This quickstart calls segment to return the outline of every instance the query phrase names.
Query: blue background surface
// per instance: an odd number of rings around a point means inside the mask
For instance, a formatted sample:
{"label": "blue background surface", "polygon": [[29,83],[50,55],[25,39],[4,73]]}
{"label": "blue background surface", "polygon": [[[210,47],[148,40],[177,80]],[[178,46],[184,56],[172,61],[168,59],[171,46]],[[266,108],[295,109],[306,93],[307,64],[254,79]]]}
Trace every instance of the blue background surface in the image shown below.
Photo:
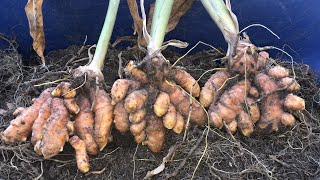
{"label": "blue background surface", "polygon": [[[297,62],[304,62],[310,65],[319,72],[320,70],[320,13],[319,9],[320,5],[320,0],[278,0],[274,1],[266,0],[231,0],[233,10],[238,17],[241,29],[253,23],[261,23],[271,29],[282,38],[279,40],[263,29],[259,27],[253,28],[247,31],[251,39],[257,46],[272,45],[282,48],[286,44],[285,50],[292,54]],[[107,8],[108,0],[44,0],[43,9],[44,23],[46,39],[46,53],[53,50],[64,48],[74,44],[82,44],[86,35],[88,35],[88,44],[92,44],[96,43],[103,23]],[[191,46],[195,44],[199,41],[203,41],[217,47],[221,46],[226,47],[223,37],[219,30],[205,11],[200,1],[196,1],[191,9],[181,20],[177,28],[166,36],[166,39],[178,39],[189,42]],[[16,37],[20,51],[25,57],[29,57],[32,41],[29,32],[27,19],[24,11],[24,7],[27,0],[1,0],[0,7],[0,33]],[[121,0],[120,8],[118,14],[114,32],[112,38],[113,42],[117,36],[131,35],[133,33],[132,26],[132,21],[127,6],[126,0]],[[145,0],[147,10],[152,0]],[[0,48],[5,47],[5,43],[0,40]],[[196,50],[207,48],[203,46],[199,46]],[[277,52],[273,51],[273,55],[279,55]],[[290,46],[294,51],[290,50]]]}

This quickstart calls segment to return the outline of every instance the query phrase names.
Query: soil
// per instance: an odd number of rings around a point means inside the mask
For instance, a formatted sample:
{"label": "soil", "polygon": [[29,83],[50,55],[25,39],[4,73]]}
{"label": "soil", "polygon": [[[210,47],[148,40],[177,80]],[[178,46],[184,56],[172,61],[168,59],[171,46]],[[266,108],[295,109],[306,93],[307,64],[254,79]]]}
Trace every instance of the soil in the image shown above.
{"label": "soil", "polygon": [[[0,141],[0,179],[143,179],[148,172],[159,166],[171,147],[177,148],[173,156],[169,159],[163,172],[154,177],[154,179],[252,179],[320,179],[320,95],[317,76],[307,65],[294,63],[294,68],[297,75],[297,80],[303,88],[297,94],[305,99],[307,110],[295,113],[298,120],[295,126],[291,129],[283,129],[278,133],[267,135],[259,135],[255,134],[250,137],[245,137],[240,134],[230,135],[226,131],[213,128],[201,128],[193,127],[189,129],[186,140],[182,142],[183,136],[168,132],[164,149],[156,154],[149,151],[147,147],[136,144],[130,134],[121,134],[113,129],[113,142],[97,156],[90,156],[91,171],[87,174],[81,174],[77,169],[71,147],[67,142],[63,152],[51,159],[45,160],[35,154],[29,141],[20,144],[8,145]],[[12,113],[16,107],[30,105],[33,98],[38,96],[43,89],[55,85],[52,81],[68,77],[64,72],[84,64],[88,62],[88,46],[72,46],[66,49],[49,53],[46,58],[47,64],[47,69],[35,64],[39,62],[29,58],[28,64],[22,62],[22,58],[16,50],[16,46],[13,42],[7,49],[0,50],[0,84],[0,132],[6,128],[12,118]],[[105,84],[108,91],[112,84],[119,76],[119,65],[118,54],[122,52],[122,63],[123,67],[129,60],[140,61],[145,55],[138,49],[115,49],[110,46],[103,73],[105,77]],[[215,60],[220,56],[213,51],[203,51],[196,54],[186,56],[178,65],[186,68],[195,78],[199,78],[201,74],[210,69],[224,66],[223,61]],[[169,50],[163,52],[165,57],[172,62],[182,56]],[[284,61],[276,61],[280,64],[291,69],[291,63]],[[209,78],[210,72],[200,80],[200,87]],[[35,86],[43,83],[47,85]]]}

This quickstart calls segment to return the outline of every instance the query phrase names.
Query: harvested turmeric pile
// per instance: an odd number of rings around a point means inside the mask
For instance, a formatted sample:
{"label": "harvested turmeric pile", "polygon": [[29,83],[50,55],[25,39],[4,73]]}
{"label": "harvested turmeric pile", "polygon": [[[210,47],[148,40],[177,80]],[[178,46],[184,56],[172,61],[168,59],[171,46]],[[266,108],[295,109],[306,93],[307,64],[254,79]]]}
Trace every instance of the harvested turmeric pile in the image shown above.
{"label": "harvested turmeric pile", "polygon": [[243,135],[248,136],[254,132],[256,128],[265,133],[276,132],[282,126],[292,126],[295,124],[294,111],[306,109],[304,99],[292,94],[296,91],[300,89],[300,85],[296,82],[295,77],[294,69],[290,70],[276,64],[265,50],[274,49],[281,51],[287,55],[291,55],[280,49],[272,46],[260,47],[256,47],[250,40],[248,35],[243,31],[250,27],[255,26],[263,27],[278,38],[280,38],[269,29],[260,24],[251,25],[240,31],[239,24],[237,16],[233,13],[230,0],[213,0],[211,1],[201,1],[206,10],[221,31],[228,45],[228,49],[226,54],[227,64],[226,70],[214,73],[205,84],[200,93],[200,103],[205,107],[209,107],[209,115],[210,121],[215,127],[222,128],[226,123],[226,127],[231,133],[235,133],[239,129]]}
{"label": "harvested turmeric pile", "polygon": [[[34,150],[38,155],[42,156],[46,159],[52,158],[63,150],[65,143],[68,142],[74,147],[76,154],[77,164],[80,171],[84,173],[89,171],[89,165],[88,154],[95,155],[104,148],[111,139],[111,127],[113,119],[113,111],[114,107],[111,103],[111,99],[108,94],[99,86],[103,80],[103,76],[98,73],[91,72],[89,73],[81,73],[87,72],[85,66],[75,70],[74,75],[74,79],[82,80],[84,74],[90,79],[95,78],[93,85],[90,80],[82,87],[76,91],[76,85],[68,82],[62,82],[54,88],[49,88],[43,91],[39,97],[34,101],[33,105],[27,108],[18,108],[13,114],[17,117],[11,121],[10,125],[5,131],[1,132],[1,139],[7,143],[13,143],[25,141],[31,136],[31,141],[34,146]],[[95,79],[99,76],[98,81]]]}
{"label": "harvested turmeric pile", "polygon": [[[179,68],[169,68],[169,64],[165,60],[159,56],[151,57],[147,56],[142,64],[136,66],[132,61],[128,63],[125,69],[126,73],[133,77],[130,79],[118,79],[113,85],[111,92],[112,104],[115,105],[114,114],[114,123],[116,129],[123,133],[130,130],[134,137],[136,142],[147,146],[152,152],[160,152],[165,142],[165,129],[171,130],[178,134],[184,130],[189,111],[191,109],[190,119],[196,122],[200,125],[204,125],[207,121],[205,111],[194,97],[198,97],[200,93],[200,86],[190,74],[184,70]],[[192,97],[189,96],[190,92]]]}
{"label": "harvested turmeric pile", "polygon": [[[40,108],[42,107],[51,96],[50,94],[53,89],[49,88],[42,92],[42,93],[39,98],[38,98],[34,101],[33,105],[27,108],[26,109],[21,107],[16,110],[13,114],[16,118],[10,122],[10,126],[3,132],[1,134],[1,138],[6,142],[11,143],[23,141],[26,141],[31,132],[32,126],[37,118],[39,113]],[[41,112],[41,116],[43,116],[42,114]]]}
{"label": "harvested turmeric pile", "polygon": [[[66,81],[62,82],[53,88],[45,89],[40,96],[34,101],[33,105],[27,108],[18,108],[14,113],[15,119],[11,121],[9,127],[0,134],[1,139],[6,143],[13,143],[26,141],[31,134],[31,141],[37,154],[44,157],[45,160],[53,157],[63,150],[65,143],[69,142],[75,150],[75,155],[77,163],[78,169],[84,173],[88,172],[90,168],[88,154],[94,155],[103,150],[112,139],[111,132],[113,117],[113,111],[114,107],[111,103],[111,99],[108,93],[104,89],[104,77],[102,73],[105,59],[116,18],[120,0],[109,0],[108,10],[96,48],[94,56],[89,53],[89,62],[83,66],[75,66],[74,59],[70,59],[66,64],[63,74],[68,74]],[[32,22],[37,20],[42,21],[42,16],[41,9],[42,1],[38,1],[38,6],[32,8]],[[45,64],[43,53],[43,47],[42,52],[38,53],[41,57],[44,68]],[[74,58],[80,56],[84,46],[83,46]],[[30,27],[31,35],[34,35],[33,28]],[[44,36],[42,36],[42,44],[44,47]],[[26,11],[29,19],[30,11]],[[43,28],[40,34],[43,35]],[[32,3],[28,3],[26,7]]]}
{"label": "harvested turmeric pile", "polygon": [[112,104],[115,105],[114,114],[114,121],[115,127],[118,131],[123,132],[130,131],[133,135],[136,142],[147,146],[153,152],[160,152],[164,146],[166,129],[171,130],[178,134],[182,133],[185,128],[188,117],[202,125],[207,122],[207,118],[205,110],[195,98],[199,96],[200,92],[200,87],[196,80],[184,69],[175,67],[171,68],[169,63],[161,53],[163,46],[173,45],[181,48],[186,47],[186,43],[179,41],[167,44],[163,42],[166,32],[172,31],[179,21],[180,17],[188,11],[194,1],[157,1],[151,9],[147,20],[143,0],[140,4],[142,19],[140,16],[137,1],[132,0],[128,0],[128,4],[134,23],[134,29],[138,36],[138,46],[146,49],[146,55],[142,61],[138,63],[131,61],[126,65],[125,72],[131,78],[125,79],[118,79],[113,85],[111,91]]}
{"label": "harvested turmeric pile", "polygon": [[[46,159],[52,158],[63,150],[65,143],[69,142],[75,150],[76,163],[80,172],[85,173],[90,170],[89,155],[96,155],[105,148],[112,139],[111,131],[113,126],[122,133],[130,131],[137,143],[145,145],[153,152],[160,152],[164,146],[166,129],[179,134],[188,127],[189,120],[201,127],[209,122],[217,128],[225,126],[233,134],[239,129],[243,135],[248,136],[254,132],[256,128],[268,132],[278,131],[280,126],[293,126],[296,120],[291,112],[305,109],[305,101],[293,93],[301,88],[289,70],[279,65],[271,66],[271,61],[268,53],[253,45],[246,34],[240,40],[237,20],[231,10],[230,2],[227,0],[226,9],[234,24],[235,31],[231,31],[223,25],[218,27],[222,29],[229,46],[228,53],[228,66],[226,70],[215,72],[201,90],[198,83],[185,69],[172,66],[160,52],[168,46],[172,45],[181,48],[186,47],[186,43],[175,40],[163,43],[172,9],[179,10],[179,4],[174,8],[173,3],[179,1],[156,1],[150,34],[147,31],[143,0],[141,4],[142,19],[133,18],[140,25],[138,34],[143,35],[147,44],[146,51],[146,56],[139,64],[131,61],[126,66],[125,71],[131,78],[119,79],[113,84],[110,95],[104,90],[104,79],[102,71],[106,54],[117,10],[120,0],[110,0],[109,5],[113,13],[108,13],[103,29],[110,28],[112,29],[102,31],[110,33],[101,35],[97,46],[95,55],[87,65],[72,69],[70,81],[61,83],[54,88],[48,88],[34,101],[33,105],[27,108],[19,108],[14,112],[15,118],[7,129],[0,134],[2,140],[7,143],[26,141],[30,137],[36,153]],[[223,23],[225,18],[218,18],[218,23]],[[130,0],[129,5],[137,6]],[[210,5],[218,5],[213,3],[208,3],[206,7]],[[212,2],[225,3],[217,0]],[[139,12],[134,14],[139,17]],[[182,13],[175,18],[180,18]],[[209,108],[208,114],[205,108]]]}
{"label": "harvested turmeric pile", "polygon": [[[272,63],[267,52],[261,51],[251,43],[248,36],[244,34],[244,38],[239,41],[235,53],[230,61],[227,70],[217,72],[212,75],[201,90],[199,100],[202,105],[209,108],[210,123],[218,128],[222,128],[225,122],[227,127],[231,133],[235,133],[239,129],[243,135],[248,136],[256,129],[265,133],[274,132],[278,131],[281,126],[285,126],[292,127],[295,123],[295,118],[292,114],[293,111],[305,109],[305,103],[303,99],[293,94],[296,91],[300,89],[300,85],[294,79],[289,70],[279,65],[271,66]],[[236,78],[232,77],[239,76]]]}

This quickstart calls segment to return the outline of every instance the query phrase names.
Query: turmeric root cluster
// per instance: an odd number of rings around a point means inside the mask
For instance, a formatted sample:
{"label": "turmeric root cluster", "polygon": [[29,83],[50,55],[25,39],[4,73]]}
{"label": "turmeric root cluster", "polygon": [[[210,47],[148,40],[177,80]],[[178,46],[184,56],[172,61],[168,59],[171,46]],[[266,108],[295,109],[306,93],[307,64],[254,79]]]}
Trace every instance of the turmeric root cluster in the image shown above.
{"label": "turmeric root cluster", "polygon": [[31,135],[31,141],[37,154],[42,156],[46,159],[53,157],[63,150],[65,143],[68,142],[74,147],[76,154],[77,165],[80,171],[84,173],[89,171],[89,162],[88,155],[95,155],[105,147],[111,138],[111,129],[113,117],[113,107],[111,104],[111,98],[101,87],[91,88],[89,83],[85,84],[89,90],[87,94],[81,91],[78,95],[71,84],[67,82],[62,82],[57,87],[44,90],[39,97],[34,101],[33,105],[25,109],[19,107],[13,114],[17,117],[11,121],[9,127],[1,133],[1,139],[7,143],[12,143],[24,141]]}
{"label": "turmeric root cluster", "polygon": [[[75,114],[79,112],[79,108],[76,103],[74,98],[75,94],[75,91],[68,92],[70,86],[66,83],[62,83],[56,88],[49,88],[43,91],[39,97],[34,101],[33,105],[25,109],[23,108],[18,108],[13,114],[17,117],[10,122],[10,126],[4,131],[1,134],[1,138],[7,143],[12,143],[24,141],[31,135],[31,141],[34,146],[34,149],[37,154],[42,155],[47,159],[52,157],[62,151],[65,143],[69,138],[69,134],[67,124],[71,124],[69,112]],[[66,98],[55,97],[54,95],[62,96],[62,92]]]}
{"label": "turmeric root cluster", "polygon": [[130,61],[125,70],[131,78],[125,79],[119,79],[113,84],[110,96],[102,89],[103,79],[101,72],[90,69],[86,66],[77,68],[73,73],[75,81],[82,82],[81,78],[85,75],[87,81],[80,86],[77,93],[73,83],[61,82],[57,87],[47,89],[34,101],[33,105],[27,108],[19,108],[13,113],[16,118],[10,122],[9,127],[0,134],[2,140],[8,143],[12,143],[24,141],[31,135],[31,141],[37,154],[41,155],[46,159],[53,157],[63,150],[65,143],[69,142],[76,152],[77,166],[81,172],[88,172],[90,167],[88,154],[95,155],[105,147],[112,138],[111,134],[112,126],[122,133],[129,131],[133,134],[135,141],[147,146],[152,152],[160,152],[164,145],[166,128],[180,134],[186,127],[189,120],[200,126],[207,124],[208,120],[205,108],[208,108],[209,122],[217,128],[222,128],[225,124],[232,134],[239,129],[243,135],[248,136],[254,132],[255,128],[269,132],[278,131],[280,126],[293,126],[296,120],[291,112],[305,109],[304,99],[292,94],[301,87],[290,74],[289,70],[279,65],[269,67],[270,61],[269,54],[263,51],[257,52],[257,48],[250,43],[249,39],[244,39],[239,41],[235,54],[230,61],[227,70],[219,71],[213,74],[201,90],[199,84],[189,73],[178,67],[170,68],[167,62],[161,56],[147,57],[137,65]]}
{"label": "turmeric root cluster", "polygon": [[279,65],[271,66],[270,58],[268,53],[264,51],[258,52],[255,47],[250,43],[249,39],[244,39],[239,41],[235,55],[231,60],[227,71],[219,71],[212,75],[201,90],[199,101],[205,107],[209,107],[209,112],[210,121],[215,127],[222,128],[225,121],[230,132],[234,133],[239,129],[243,135],[248,136],[254,132],[255,128],[263,132],[274,132],[278,131],[280,126],[293,126],[295,123],[295,119],[291,112],[298,110],[303,110],[305,107],[305,101],[292,93],[300,89],[300,85],[295,80],[295,78],[290,76],[289,70]]}
{"label": "turmeric root cluster", "polygon": [[[165,139],[165,129],[171,130],[178,134],[182,132],[186,125],[186,119],[191,108],[193,110],[189,118],[201,124],[207,123],[205,111],[201,106],[194,98],[200,95],[200,88],[197,82],[190,74],[183,70],[177,68],[173,69],[169,69],[166,62],[158,56],[150,59],[138,67],[131,62],[126,66],[126,71],[134,79],[118,79],[113,85],[111,92],[112,104],[115,105],[114,114],[114,120],[115,128],[121,132],[125,132],[130,130],[134,137],[136,142],[147,146],[152,152],[159,152],[163,147]],[[191,92],[193,97],[187,95]]]}

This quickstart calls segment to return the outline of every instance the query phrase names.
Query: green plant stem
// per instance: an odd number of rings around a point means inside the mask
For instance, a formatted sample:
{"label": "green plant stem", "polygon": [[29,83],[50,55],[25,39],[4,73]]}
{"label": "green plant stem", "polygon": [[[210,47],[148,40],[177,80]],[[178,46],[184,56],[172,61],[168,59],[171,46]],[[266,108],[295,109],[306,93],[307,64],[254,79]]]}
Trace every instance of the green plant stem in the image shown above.
{"label": "green plant stem", "polygon": [[103,68],[106,55],[108,48],[109,43],[112,33],[116,18],[120,0],[109,0],[109,3],[107,13],[102,30],[98,41],[94,56],[92,61],[89,65],[89,67],[98,69],[101,71]]}
{"label": "green plant stem", "polygon": [[173,5],[174,0],[156,0],[154,13],[152,21],[151,34],[151,42],[149,42],[148,48],[150,48],[155,51],[156,50],[160,49],[164,40],[164,37],[166,33],[166,31],[170,16]]}
{"label": "green plant stem", "polygon": [[217,25],[223,34],[225,39],[229,46],[228,49],[228,53],[229,52],[231,47],[235,45],[239,31],[238,22],[236,17],[232,12],[228,10],[226,5],[223,0],[201,0],[202,3],[205,8],[209,14],[210,16]]}

